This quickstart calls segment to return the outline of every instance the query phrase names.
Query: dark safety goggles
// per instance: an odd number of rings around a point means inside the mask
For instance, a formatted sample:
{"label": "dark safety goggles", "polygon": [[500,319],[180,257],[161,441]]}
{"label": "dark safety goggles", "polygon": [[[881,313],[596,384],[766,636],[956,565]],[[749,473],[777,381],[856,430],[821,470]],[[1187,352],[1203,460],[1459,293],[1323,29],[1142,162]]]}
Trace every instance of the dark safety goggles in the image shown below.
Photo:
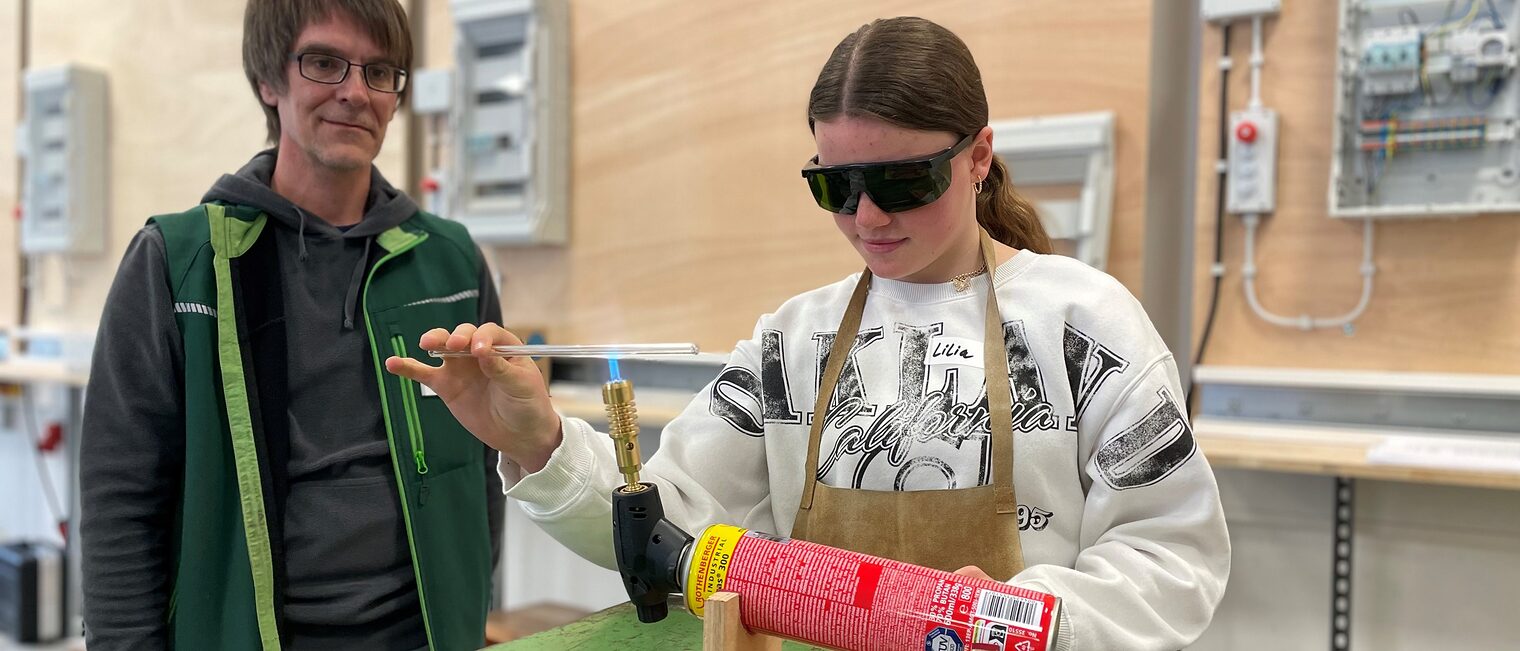
{"label": "dark safety goggles", "polygon": [[870,196],[874,204],[885,212],[894,213],[922,207],[936,201],[950,187],[952,175],[948,162],[969,146],[974,138],[973,134],[964,137],[955,145],[928,157],[897,161],[819,166],[817,155],[802,169],[801,174],[807,180],[818,205],[829,212],[855,215],[862,191]]}

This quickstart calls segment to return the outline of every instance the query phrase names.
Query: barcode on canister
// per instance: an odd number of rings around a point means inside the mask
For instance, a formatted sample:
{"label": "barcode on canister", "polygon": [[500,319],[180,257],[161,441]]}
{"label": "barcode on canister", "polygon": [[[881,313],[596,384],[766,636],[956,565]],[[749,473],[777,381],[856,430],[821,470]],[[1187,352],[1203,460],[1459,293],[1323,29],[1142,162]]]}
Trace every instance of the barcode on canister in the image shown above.
{"label": "barcode on canister", "polygon": [[973,615],[987,619],[1002,621],[1029,630],[1040,631],[1044,607],[1043,602],[981,589]]}

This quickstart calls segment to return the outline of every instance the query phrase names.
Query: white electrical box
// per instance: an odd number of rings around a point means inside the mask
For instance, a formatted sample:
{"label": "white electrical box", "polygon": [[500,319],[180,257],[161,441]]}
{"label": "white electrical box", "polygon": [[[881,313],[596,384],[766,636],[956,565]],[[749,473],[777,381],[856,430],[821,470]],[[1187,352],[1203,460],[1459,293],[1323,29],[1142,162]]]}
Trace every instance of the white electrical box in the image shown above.
{"label": "white electrical box", "polygon": [[1440,0],[1341,0],[1332,155],[1328,202],[1332,217],[1371,218],[1446,216],[1520,212],[1520,93],[1514,85],[1518,57],[1513,45],[1520,36],[1520,4],[1515,0],[1477,0],[1469,3]]}
{"label": "white electrical box", "polygon": [[569,60],[568,3],[558,0],[452,0],[451,7],[456,24],[456,72],[454,80],[452,169],[445,180],[449,194],[450,217],[464,224],[479,242],[497,244],[529,244],[564,243],[567,233],[569,157]]}
{"label": "white electrical box", "polygon": [[414,113],[421,115],[431,115],[447,113],[453,105],[453,75],[450,69],[417,69],[411,74],[410,91],[411,108]]}
{"label": "white electrical box", "polygon": [[1201,9],[1201,15],[1205,21],[1224,21],[1260,15],[1276,14],[1280,9],[1281,0],[1202,0]]}
{"label": "white electrical box", "polygon": [[1227,149],[1227,182],[1226,211],[1236,214],[1265,214],[1275,211],[1275,175],[1278,122],[1276,113],[1270,109],[1256,108],[1231,113]]}
{"label": "white electrical box", "polygon": [[103,73],[71,65],[61,67],[26,70],[23,76],[24,121],[18,130],[17,149],[25,164],[21,190],[21,250],[25,253],[102,253],[105,242],[106,181],[108,157],[106,149],[106,80]]}

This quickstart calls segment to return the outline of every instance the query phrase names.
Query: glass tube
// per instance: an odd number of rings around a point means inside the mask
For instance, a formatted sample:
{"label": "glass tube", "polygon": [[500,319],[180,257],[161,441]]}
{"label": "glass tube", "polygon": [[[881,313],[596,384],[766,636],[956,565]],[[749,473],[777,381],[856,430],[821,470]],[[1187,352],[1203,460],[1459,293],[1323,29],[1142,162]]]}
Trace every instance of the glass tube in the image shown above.
{"label": "glass tube", "polygon": [[[661,343],[657,344],[601,344],[579,345],[500,345],[492,347],[495,356],[510,357],[567,357],[616,359],[620,358],[650,356],[695,355],[700,351],[695,343]],[[474,355],[467,351],[428,351],[429,355],[436,358],[453,357],[469,357]]]}

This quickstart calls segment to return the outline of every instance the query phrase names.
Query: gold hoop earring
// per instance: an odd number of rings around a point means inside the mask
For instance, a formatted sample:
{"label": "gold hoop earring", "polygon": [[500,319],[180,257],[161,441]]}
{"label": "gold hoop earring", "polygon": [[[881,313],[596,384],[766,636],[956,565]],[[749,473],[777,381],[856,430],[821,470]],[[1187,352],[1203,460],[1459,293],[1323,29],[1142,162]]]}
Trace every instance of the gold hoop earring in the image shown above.
{"label": "gold hoop earring", "polygon": [[980,194],[983,189],[983,181],[979,179],[973,183],[974,194]]}

